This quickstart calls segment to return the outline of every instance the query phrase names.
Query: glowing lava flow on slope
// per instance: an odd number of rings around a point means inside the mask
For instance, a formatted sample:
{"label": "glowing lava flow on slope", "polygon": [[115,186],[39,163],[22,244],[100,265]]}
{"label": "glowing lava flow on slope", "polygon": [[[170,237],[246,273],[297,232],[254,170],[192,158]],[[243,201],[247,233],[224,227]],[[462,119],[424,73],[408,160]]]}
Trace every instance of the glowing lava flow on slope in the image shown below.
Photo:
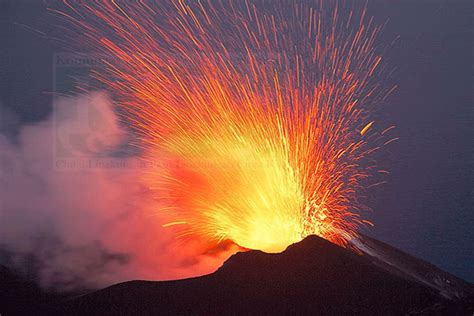
{"label": "glowing lava flow on slope", "polygon": [[365,157],[378,148],[367,140],[381,138],[373,130],[368,107],[384,98],[382,91],[373,79],[379,70],[381,59],[374,50],[374,42],[379,29],[365,15],[365,10],[354,11],[328,2],[315,2],[313,6],[298,2],[236,1],[211,2],[179,0],[153,6],[145,1],[120,3],[116,1],[93,2],[83,1],[73,6],[64,0],[71,13],[58,12],[78,25],[94,48],[105,57],[106,71],[94,74],[120,98],[125,120],[138,131],[144,160],[165,162],[161,167],[145,174],[144,179],[157,196],[157,211],[168,214],[169,223],[164,226],[175,230],[177,236],[199,238],[211,244],[229,240],[242,247],[276,253],[312,233],[342,245],[355,234],[358,226],[368,222],[360,218],[357,194],[362,187],[361,182],[369,176],[374,166]]}

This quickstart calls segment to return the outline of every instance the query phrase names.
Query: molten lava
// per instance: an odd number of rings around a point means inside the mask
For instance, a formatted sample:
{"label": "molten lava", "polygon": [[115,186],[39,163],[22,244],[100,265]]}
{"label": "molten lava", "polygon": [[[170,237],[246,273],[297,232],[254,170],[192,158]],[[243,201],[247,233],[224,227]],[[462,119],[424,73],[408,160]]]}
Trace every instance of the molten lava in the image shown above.
{"label": "molten lava", "polygon": [[355,234],[358,226],[367,222],[358,215],[365,208],[356,201],[364,180],[371,175],[374,163],[366,158],[379,147],[368,140],[380,138],[369,118],[370,107],[385,97],[376,80],[382,60],[373,46],[379,29],[365,15],[365,10],[357,10],[322,1],[311,6],[298,2],[231,1],[227,2],[177,0],[156,6],[146,2],[82,2],[73,6],[66,1],[71,13],[58,12],[78,25],[94,49],[104,56],[105,69],[94,75],[119,98],[124,121],[138,132],[143,159],[160,165],[145,172],[143,179],[149,188],[155,192],[157,200],[156,211],[167,214],[170,222],[164,226],[175,231],[178,237],[198,238],[214,245],[225,240],[246,248],[277,252],[313,233],[342,245]]}

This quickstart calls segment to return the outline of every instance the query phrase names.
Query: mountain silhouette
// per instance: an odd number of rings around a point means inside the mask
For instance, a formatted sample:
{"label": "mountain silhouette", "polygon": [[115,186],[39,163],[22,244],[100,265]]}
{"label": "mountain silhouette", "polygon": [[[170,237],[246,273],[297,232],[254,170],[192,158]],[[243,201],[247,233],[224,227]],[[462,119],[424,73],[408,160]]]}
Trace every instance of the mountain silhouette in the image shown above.
{"label": "mountain silhouette", "polygon": [[174,281],[133,281],[117,284],[101,290],[68,300],[57,306],[54,312],[72,315],[85,315],[192,314],[203,315],[226,314],[297,314],[330,315],[471,315],[474,311],[474,286],[422,260],[415,258],[379,241],[363,236],[351,242],[352,250],[340,247],[316,236],[311,236],[298,243],[290,246],[283,253],[269,254],[258,251],[241,252],[232,256],[215,272],[206,276]]}

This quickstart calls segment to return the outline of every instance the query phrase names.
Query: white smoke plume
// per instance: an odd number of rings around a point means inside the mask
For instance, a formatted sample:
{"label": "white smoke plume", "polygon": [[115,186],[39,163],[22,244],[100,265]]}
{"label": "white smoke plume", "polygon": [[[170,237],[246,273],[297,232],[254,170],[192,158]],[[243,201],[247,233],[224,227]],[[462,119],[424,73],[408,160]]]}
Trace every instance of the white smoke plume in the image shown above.
{"label": "white smoke plume", "polygon": [[[47,120],[22,127],[15,141],[0,133],[0,263],[14,269],[35,274],[38,281],[43,287],[59,290],[73,290],[83,288],[96,288],[131,279],[171,279],[200,275],[216,269],[230,253],[230,249],[217,251],[217,254],[202,255],[203,246],[189,241],[177,243],[168,228],[162,228],[163,220],[156,210],[156,202],[141,181],[141,176],[144,166],[138,157],[122,154],[132,134],[121,125],[111,100],[103,93],[97,92],[82,96],[58,99],[51,115]],[[155,166],[154,172],[160,172]]]}

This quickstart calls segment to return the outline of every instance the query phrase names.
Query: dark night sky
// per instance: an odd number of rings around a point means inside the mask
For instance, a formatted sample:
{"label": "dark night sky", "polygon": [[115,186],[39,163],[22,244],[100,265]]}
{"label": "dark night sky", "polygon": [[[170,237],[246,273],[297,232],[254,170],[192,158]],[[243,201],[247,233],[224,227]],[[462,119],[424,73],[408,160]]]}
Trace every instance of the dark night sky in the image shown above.
{"label": "dark night sky", "polygon": [[[400,140],[385,149],[386,165],[391,172],[388,183],[371,191],[368,202],[375,212],[369,215],[376,226],[366,233],[436,265],[469,281],[474,282],[474,214],[473,210],[474,164],[472,53],[473,34],[471,1],[427,1],[387,1],[369,1],[368,12],[380,22],[390,18],[382,38],[388,43],[400,36],[386,53],[387,62],[396,69],[391,79],[399,87],[379,112],[381,123],[397,125],[395,134]],[[0,125],[7,133],[14,134],[14,129],[23,124],[44,119],[51,110],[51,92],[53,88],[53,55],[60,47],[29,28],[49,31],[53,18],[47,14],[42,1],[0,0],[0,103],[15,113],[16,119],[0,112]]]}

